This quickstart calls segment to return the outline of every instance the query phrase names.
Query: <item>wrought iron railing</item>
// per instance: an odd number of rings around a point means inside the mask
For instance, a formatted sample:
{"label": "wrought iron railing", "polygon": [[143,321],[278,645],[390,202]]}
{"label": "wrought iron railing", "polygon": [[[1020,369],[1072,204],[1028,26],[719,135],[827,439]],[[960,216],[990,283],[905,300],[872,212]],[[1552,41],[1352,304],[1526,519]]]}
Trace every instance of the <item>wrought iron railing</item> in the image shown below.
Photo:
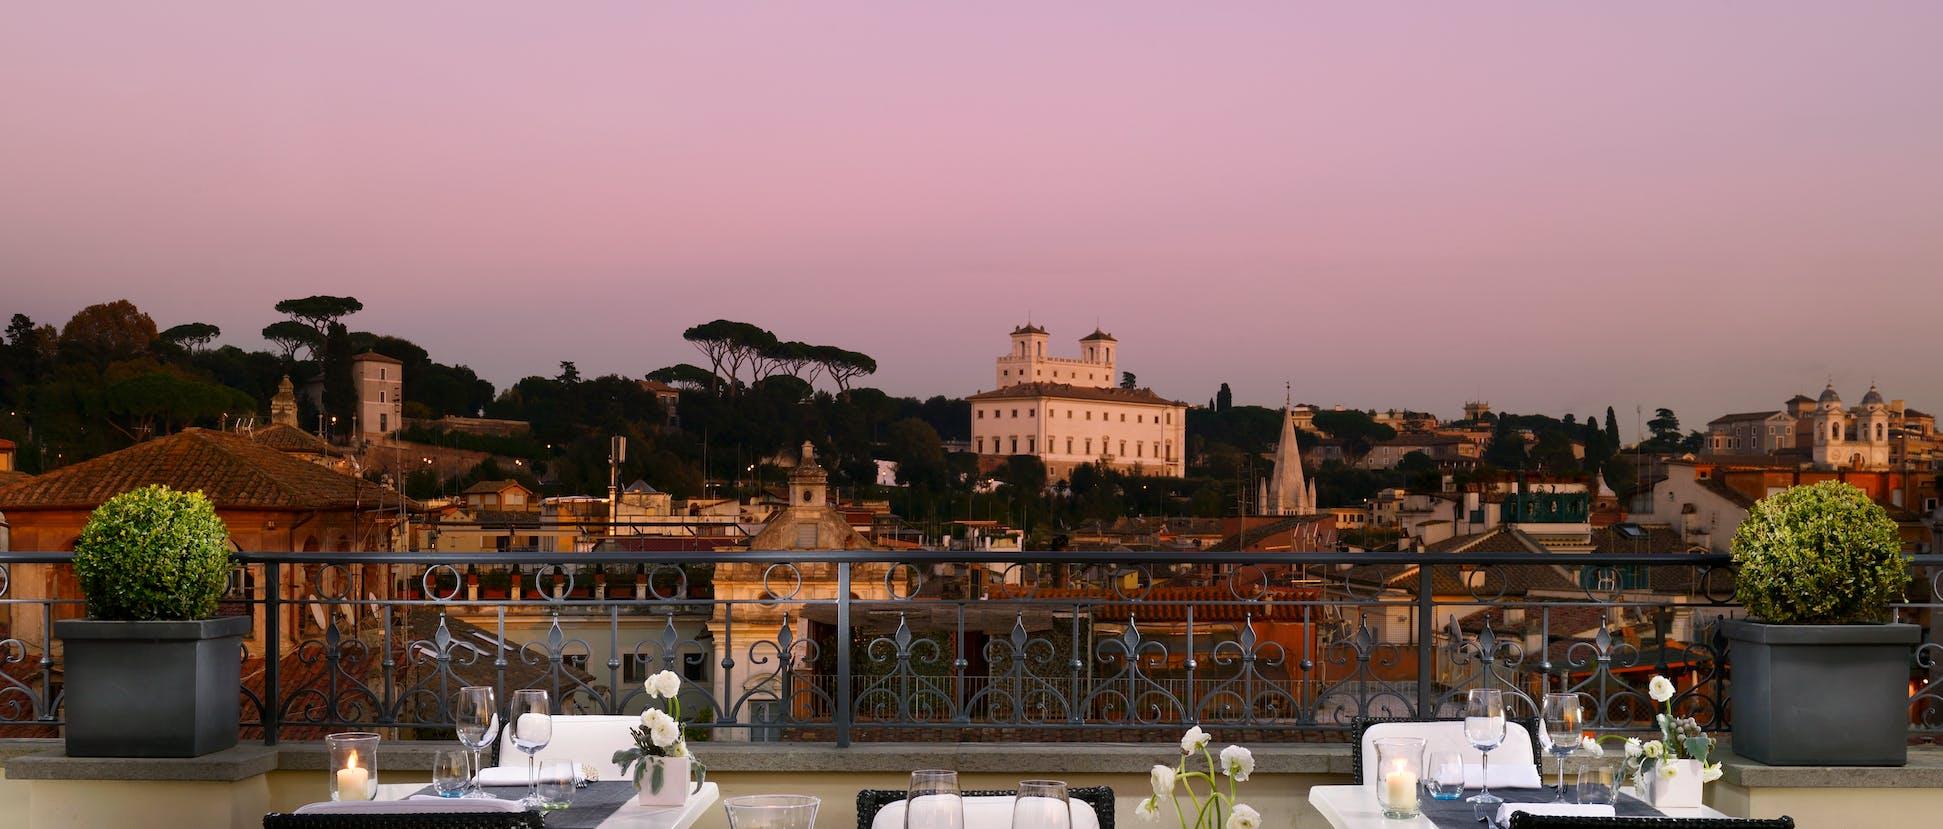
{"label": "wrought iron railing", "polygon": [[[270,742],[359,727],[432,737],[451,728],[451,701],[461,685],[546,688],[564,712],[637,714],[647,702],[639,680],[663,668],[684,675],[684,710],[698,713],[698,740],[1093,740],[1144,737],[1198,723],[1267,740],[1339,739],[1355,716],[1451,715],[1472,687],[1504,688],[1516,715],[1531,716],[1543,692],[1571,689],[1588,700],[1588,727],[1617,731],[1646,727],[1654,707],[1644,691],[1651,675],[1669,675],[1680,689],[1675,708],[1718,730],[1728,728],[1729,655],[1718,621],[1738,614],[1727,556],[1682,554],[980,553],[997,561],[966,562],[966,553],[241,553],[227,609],[258,620],[247,649],[242,715],[249,737]],[[51,735],[62,722],[59,650],[51,622],[83,612],[55,586],[70,583],[66,554],[0,553],[0,735]],[[1911,665],[1910,720],[1914,739],[1943,736],[1943,649],[1934,620],[1943,603],[1943,556],[1915,556],[1918,579],[1896,617],[1927,627]]]}

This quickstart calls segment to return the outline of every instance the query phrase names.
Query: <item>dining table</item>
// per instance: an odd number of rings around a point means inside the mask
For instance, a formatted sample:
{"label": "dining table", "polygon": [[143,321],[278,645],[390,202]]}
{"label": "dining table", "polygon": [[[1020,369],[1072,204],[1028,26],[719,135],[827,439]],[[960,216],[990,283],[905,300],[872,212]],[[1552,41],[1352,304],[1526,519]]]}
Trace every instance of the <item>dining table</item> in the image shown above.
{"label": "dining table", "polygon": [[[1391,819],[1385,817],[1374,789],[1367,785],[1330,785],[1311,787],[1308,802],[1336,829],[1449,829],[1448,825],[1439,823],[1422,814],[1410,819]],[[1728,816],[1705,805],[1691,808],[1663,808],[1656,810],[1667,818],[1719,818]],[[1467,829],[1478,829],[1482,824],[1473,818],[1463,821]],[[1550,800],[1551,790],[1547,789],[1518,790],[1520,792],[1544,792],[1543,800]],[[1468,797],[1476,790],[1466,790],[1463,796]],[[1626,794],[1637,797],[1629,789]]]}
{"label": "dining table", "polygon": [[[547,825],[573,829],[689,829],[720,799],[719,787],[713,782],[704,783],[680,806],[643,806],[633,801],[634,785],[625,781],[592,782],[577,791],[573,806],[548,814]],[[379,785],[375,800],[401,800],[427,790],[425,783],[397,783]],[[526,787],[488,787],[483,790],[502,798],[516,800],[526,794]]]}

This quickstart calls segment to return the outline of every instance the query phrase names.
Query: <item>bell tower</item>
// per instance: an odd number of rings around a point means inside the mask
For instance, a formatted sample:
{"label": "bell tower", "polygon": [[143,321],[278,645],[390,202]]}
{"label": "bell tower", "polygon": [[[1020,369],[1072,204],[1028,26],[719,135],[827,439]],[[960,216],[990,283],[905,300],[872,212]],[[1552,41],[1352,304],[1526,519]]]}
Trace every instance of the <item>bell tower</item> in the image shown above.
{"label": "bell tower", "polygon": [[789,474],[789,499],[791,507],[821,507],[827,505],[827,473],[816,463],[813,444],[806,440],[802,447],[800,464]]}

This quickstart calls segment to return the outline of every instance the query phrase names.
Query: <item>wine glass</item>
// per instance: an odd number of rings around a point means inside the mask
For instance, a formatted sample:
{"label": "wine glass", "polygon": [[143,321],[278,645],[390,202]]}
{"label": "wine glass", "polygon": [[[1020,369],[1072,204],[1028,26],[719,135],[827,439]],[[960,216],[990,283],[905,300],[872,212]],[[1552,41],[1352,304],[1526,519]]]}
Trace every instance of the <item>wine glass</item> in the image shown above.
{"label": "wine glass", "polygon": [[[475,775],[482,770],[481,752],[496,739],[498,732],[498,718],[493,688],[489,686],[467,686],[459,689],[455,712],[455,722],[458,739],[471,753],[471,767]],[[485,792],[479,785],[477,775],[468,784],[468,790],[462,797],[477,799],[498,799],[495,795]]]}
{"label": "wine glass", "polygon": [[515,691],[509,710],[509,717],[512,721],[512,730],[509,736],[514,747],[529,756],[529,795],[520,802],[530,810],[545,810],[547,803],[539,794],[537,754],[551,742],[552,727],[548,694],[544,689],[523,689]]}
{"label": "wine glass", "polygon": [[1491,794],[1488,785],[1488,753],[1501,744],[1505,736],[1506,728],[1503,694],[1501,690],[1480,688],[1468,691],[1464,729],[1467,741],[1482,753],[1481,791],[1466,801],[1486,805],[1502,803],[1503,799]]}
{"label": "wine glass", "polygon": [[1547,693],[1542,702],[1540,739],[1547,751],[1556,757],[1559,769],[1557,792],[1554,802],[1566,802],[1564,777],[1565,758],[1578,749],[1580,743],[1582,718],[1581,700],[1576,693]]}
{"label": "wine glass", "polygon": [[906,800],[905,829],[964,829],[965,824],[962,801],[956,771],[932,769],[912,772]]}
{"label": "wine glass", "polygon": [[1020,782],[1013,806],[1011,829],[1072,829],[1072,820],[1066,784],[1062,781],[1050,780],[1028,780]]}

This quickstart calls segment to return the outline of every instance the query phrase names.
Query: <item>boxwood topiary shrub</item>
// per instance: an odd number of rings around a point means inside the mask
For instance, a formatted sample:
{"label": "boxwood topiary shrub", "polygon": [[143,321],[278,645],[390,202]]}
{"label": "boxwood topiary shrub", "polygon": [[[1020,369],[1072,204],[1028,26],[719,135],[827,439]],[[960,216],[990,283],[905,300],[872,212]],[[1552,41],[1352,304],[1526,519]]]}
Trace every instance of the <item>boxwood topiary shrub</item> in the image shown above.
{"label": "boxwood topiary shrub", "polygon": [[1772,624],[1851,624],[1889,621],[1888,604],[1901,598],[1910,578],[1896,523],[1860,489],[1836,480],[1792,488],[1756,501],[1733,538],[1732,551],[1736,567],[1736,596],[1754,619]]}
{"label": "boxwood topiary shrub", "polygon": [[230,561],[227,529],[208,500],[200,492],[179,492],[158,484],[123,493],[102,504],[91,515],[78,540],[72,562],[90,617],[99,620],[200,620],[213,616],[227,584]]}

